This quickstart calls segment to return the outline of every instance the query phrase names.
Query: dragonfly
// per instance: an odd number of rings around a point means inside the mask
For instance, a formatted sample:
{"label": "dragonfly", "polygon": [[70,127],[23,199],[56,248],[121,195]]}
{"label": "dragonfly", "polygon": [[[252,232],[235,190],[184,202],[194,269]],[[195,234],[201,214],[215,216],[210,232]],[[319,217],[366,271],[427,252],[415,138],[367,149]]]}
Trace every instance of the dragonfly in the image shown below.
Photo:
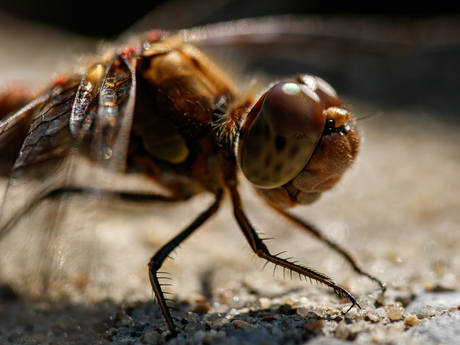
{"label": "dragonfly", "polygon": [[[13,90],[0,96],[0,154],[2,167],[10,169],[9,180],[2,209],[0,228],[0,240],[12,235],[19,221],[44,203],[62,200],[69,196],[95,193],[133,202],[170,203],[186,201],[199,194],[206,193],[213,196],[213,202],[188,225],[159,249],[148,263],[148,273],[153,290],[169,330],[174,334],[179,332],[159,278],[160,269],[171,253],[219,210],[225,195],[229,195],[233,208],[233,215],[251,250],[262,260],[323,284],[351,302],[350,309],[358,304],[355,297],[327,275],[277,254],[273,254],[248,218],[240,194],[242,180],[247,181],[268,206],[296,227],[310,233],[339,253],[358,274],[368,277],[384,292],[386,287],[378,278],[363,270],[346,250],[329,239],[314,225],[290,212],[290,207],[312,204],[325,192],[335,186],[354,161],[359,151],[360,138],[353,115],[331,85],[317,75],[301,74],[262,85],[253,82],[241,87],[196,46],[198,42],[220,38],[231,39],[248,35],[258,36],[274,27],[272,23],[260,20],[248,26],[248,21],[242,21],[174,31],[153,30],[130,39],[129,43],[88,59],[80,72],[60,75],[47,90],[32,97],[30,93]],[[76,183],[73,174],[82,158],[91,166],[125,174],[142,172],[152,183],[161,185],[165,194],[114,190]],[[18,198],[24,188],[29,198]]]}

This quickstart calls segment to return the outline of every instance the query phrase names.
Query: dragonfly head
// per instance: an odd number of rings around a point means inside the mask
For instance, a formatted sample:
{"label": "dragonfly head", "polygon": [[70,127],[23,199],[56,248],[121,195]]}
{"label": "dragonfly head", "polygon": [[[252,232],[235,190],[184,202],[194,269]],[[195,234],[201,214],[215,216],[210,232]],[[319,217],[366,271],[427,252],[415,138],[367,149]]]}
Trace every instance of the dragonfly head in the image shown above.
{"label": "dragonfly head", "polygon": [[302,75],[295,80],[276,84],[263,94],[246,117],[241,129],[238,151],[238,158],[243,174],[266,200],[278,207],[288,207],[300,203],[306,204],[314,201],[326,190],[336,184],[346,169],[350,166],[358,151],[359,139],[357,132],[349,123],[351,115],[343,106],[334,89],[322,79],[308,75]]}

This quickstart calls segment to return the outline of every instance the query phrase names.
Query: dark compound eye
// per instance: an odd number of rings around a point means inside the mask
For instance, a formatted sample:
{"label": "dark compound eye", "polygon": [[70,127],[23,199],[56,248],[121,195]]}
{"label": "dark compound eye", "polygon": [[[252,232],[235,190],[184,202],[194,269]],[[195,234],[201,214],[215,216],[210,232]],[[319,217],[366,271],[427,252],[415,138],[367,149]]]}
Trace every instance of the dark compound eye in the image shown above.
{"label": "dark compound eye", "polygon": [[305,166],[313,153],[324,130],[326,119],[324,108],[317,94],[305,85],[291,82],[282,82],[274,86],[259,100],[258,104],[247,117],[249,124],[243,124],[242,133],[239,145],[239,159],[243,172],[250,182],[261,188],[275,188],[283,185],[295,177]]}

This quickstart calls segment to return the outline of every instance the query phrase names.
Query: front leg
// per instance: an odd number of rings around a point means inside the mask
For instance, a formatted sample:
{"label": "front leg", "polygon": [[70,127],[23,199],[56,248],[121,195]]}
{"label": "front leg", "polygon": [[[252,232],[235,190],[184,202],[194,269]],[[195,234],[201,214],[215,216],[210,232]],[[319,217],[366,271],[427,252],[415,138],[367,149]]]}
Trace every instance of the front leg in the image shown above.
{"label": "front leg", "polygon": [[266,260],[274,264],[288,269],[299,274],[299,275],[313,279],[330,287],[338,294],[349,299],[352,304],[349,310],[356,305],[359,306],[355,298],[346,290],[338,285],[329,277],[310,268],[302,266],[279,257],[270,253],[267,247],[259,237],[243,211],[243,206],[238,192],[235,186],[231,186],[229,187],[231,194],[234,211],[234,215],[239,225],[251,248],[257,256]]}

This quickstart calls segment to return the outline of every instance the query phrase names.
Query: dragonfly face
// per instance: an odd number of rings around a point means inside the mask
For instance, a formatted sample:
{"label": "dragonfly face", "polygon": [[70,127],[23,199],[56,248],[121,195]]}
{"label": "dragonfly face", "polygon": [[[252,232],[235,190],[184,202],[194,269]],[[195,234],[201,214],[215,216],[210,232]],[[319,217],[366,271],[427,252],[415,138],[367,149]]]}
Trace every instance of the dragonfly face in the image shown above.
{"label": "dragonfly face", "polygon": [[[43,184],[28,201],[4,212],[0,229],[0,239],[7,236],[14,228],[18,220],[46,200],[87,192],[94,187],[73,184],[76,166],[70,165],[73,157],[87,157],[92,165],[119,172],[140,171],[170,192],[168,196],[118,191],[100,190],[100,194],[114,195],[131,201],[169,202],[188,199],[195,194],[206,192],[213,194],[216,200],[186,228],[161,248],[152,258],[149,265],[150,281],[170,330],[175,333],[176,329],[156,274],[170,253],[219,209],[224,192],[230,194],[236,220],[251,248],[259,257],[327,285],[356,304],[355,298],[326,275],[271,254],[248,220],[239,195],[238,174],[239,169],[269,205],[302,228],[313,233],[342,254],[360,274],[366,275],[385,288],[377,279],[360,270],[354,261],[343,249],[323,238],[315,228],[283,210],[291,206],[310,203],[336,184],[355,158],[359,145],[359,136],[351,124],[351,115],[330,85],[318,77],[303,74],[275,84],[268,88],[243,91],[205,55],[192,45],[183,42],[175,35],[155,31],[139,38],[138,44],[120,49],[108,58],[101,58],[87,68],[85,74],[66,77],[56,82],[52,88],[0,122],[0,150],[4,151],[19,129],[30,126],[11,173],[11,181],[4,204],[9,206],[15,195],[15,185],[43,179]],[[46,183],[56,178],[57,170],[63,178],[57,183]]]}

